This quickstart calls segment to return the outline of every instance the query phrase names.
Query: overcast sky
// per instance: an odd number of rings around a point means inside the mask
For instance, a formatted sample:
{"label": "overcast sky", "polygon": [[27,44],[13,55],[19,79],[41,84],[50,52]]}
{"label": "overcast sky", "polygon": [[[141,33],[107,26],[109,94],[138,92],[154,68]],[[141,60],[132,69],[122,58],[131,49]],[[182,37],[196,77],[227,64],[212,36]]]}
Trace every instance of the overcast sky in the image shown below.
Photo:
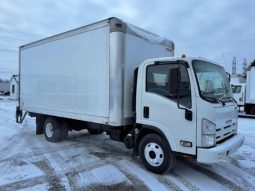
{"label": "overcast sky", "polygon": [[18,46],[49,36],[114,16],[135,25],[165,37],[174,41],[176,46],[175,56],[180,56],[184,53],[190,56],[198,56],[208,58],[214,60],[230,71],[233,57],[237,58],[238,69],[241,73],[242,64],[245,57],[247,59],[248,65],[255,57],[255,1],[249,0],[213,0],[209,1],[201,0],[140,0],[62,0],[1,0],[0,7],[0,78],[2,78],[16,72],[18,67]]}

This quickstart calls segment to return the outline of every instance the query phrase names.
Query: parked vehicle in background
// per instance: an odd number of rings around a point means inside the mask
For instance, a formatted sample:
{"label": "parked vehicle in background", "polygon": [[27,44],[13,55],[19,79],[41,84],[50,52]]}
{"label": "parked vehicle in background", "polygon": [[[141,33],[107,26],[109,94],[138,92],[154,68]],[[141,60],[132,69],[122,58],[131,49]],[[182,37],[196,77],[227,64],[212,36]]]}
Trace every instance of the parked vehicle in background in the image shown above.
{"label": "parked vehicle in background", "polygon": [[247,71],[246,78],[246,88],[245,105],[245,110],[246,114],[250,114],[255,115],[255,85],[254,87],[255,79],[255,65],[251,65],[250,69]]}
{"label": "parked vehicle in background", "polygon": [[174,167],[175,157],[180,156],[190,157],[202,163],[210,163],[219,161],[229,156],[243,144],[244,137],[237,134],[237,106],[232,97],[232,92],[224,68],[209,60],[198,58],[174,58],[174,43],[144,30],[124,22],[116,18],[110,18],[105,20],[42,40],[20,47],[20,88],[19,105],[17,109],[17,122],[21,122],[24,118],[23,112],[29,112],[30,116],[36,117],[36,134],[44,133],[45,137],[48,141],[55,142],[62,140],[67,137],[68,131],[86,129],[94,135],[105,130],[112,140],[123,142],[126,147],[134,150],[134,154],[138,155],[147,169],[155,173],[163,173]]}
{"label": "parked vehicle in background", "polygon": [[239,108],[239,111],[241,106],[242,108],[245,104],[245,94],[246,84],[244,83],[237,83],[235,84],[231,84],[232,89],[233,97],[237,102],[237,104]]}
{"label": "parked vehicle in background", "polygon": [[10,84],[10,94],[9,98],[12,100],[18,100],[19,92],[18,94],[19,89],[18,84],[19,86],[19,77],[18,75],[14,75],[11,77]]}

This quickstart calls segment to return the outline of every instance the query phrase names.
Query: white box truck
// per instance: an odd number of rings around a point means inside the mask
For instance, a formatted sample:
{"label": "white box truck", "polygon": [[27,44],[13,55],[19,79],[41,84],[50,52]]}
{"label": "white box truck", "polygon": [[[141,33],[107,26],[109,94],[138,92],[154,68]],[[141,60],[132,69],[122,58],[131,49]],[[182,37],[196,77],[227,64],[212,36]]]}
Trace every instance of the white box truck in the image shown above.
{"label": "white box truck", "polygon": [[255,80],[255,61],[253,61],[253,62],[249,67],[247,71],[246,78],[246,88],[245,103],[244,107],[246,114],[253,115],[255,115],[255,88],[254,84]]}
{"label": "white box truck", "polygon": [[237,104],[233,101],[230,85],[224,70],[221,66],[207,60],[199,58],[174,58],[174,43],[170,41],[126,23],[116,18],[110,18],[105,20],[67,32],[20,47],[20,88],[19,105],[16,111],[16,120],[21,124],[27,112],[36,119],[36,134],[44,133],[46,139],[53,142],[62,140],[68,135],[68,131],[86,129],[91,133],[100,133],[105,130],[112,140],[124,142],[127,148],[132,148],[135,154],[139,156],[146,168],[155,173],[163,173],[170,169],[174,166],[175,156],[188,156],[202,163],[210,163],[221,160],[230,155],[242,145],[244,138],[237,134]]}

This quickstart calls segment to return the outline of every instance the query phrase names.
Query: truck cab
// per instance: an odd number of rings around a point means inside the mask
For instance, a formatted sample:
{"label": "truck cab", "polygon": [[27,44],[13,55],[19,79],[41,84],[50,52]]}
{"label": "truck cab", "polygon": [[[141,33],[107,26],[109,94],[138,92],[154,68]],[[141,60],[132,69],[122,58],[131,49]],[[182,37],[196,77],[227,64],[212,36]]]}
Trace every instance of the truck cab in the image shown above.
{"label": "truck cab", "polygon": [[235,83],[231,84],[231,85],[233,96],[233,97],[237,102],[238,107],[241,108],[239,107],[244,106],[245,102],[245,90],[246,86],[245,88],[246,84],[244,83]]}
{"label": "truck cab", "polygon": [[137,75],[136,100],[136,119],[137,129],[136,131],[139,142],[138,149],[140,157],[147,169],[156,173],[161,173],[174,166],[174,160],[176,155],[185,155],[193,158],[202,163],[212,163],[223,159],[229,156],[239,148],[243,143],[245,137],[237,135],[238,123],[238,110],[236,102],[232,97],[231,87],[224,68],[211,61],[199,58],[174,58],[166,57],[146,60],[139,67]]}

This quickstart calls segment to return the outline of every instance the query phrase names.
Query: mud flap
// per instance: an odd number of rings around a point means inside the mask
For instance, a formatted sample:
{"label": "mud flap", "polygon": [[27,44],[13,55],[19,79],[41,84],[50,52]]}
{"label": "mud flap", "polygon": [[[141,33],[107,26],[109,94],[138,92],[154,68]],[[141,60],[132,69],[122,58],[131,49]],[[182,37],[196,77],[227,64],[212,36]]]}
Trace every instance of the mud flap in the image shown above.
{"label": "mud flap", "polygon": [[17,106],[16,109],[16,123],[22,123],[25,118],[27,114],[27,112],[24,113],[24,115],[23,115],[23,111],[21,110],[19,106]]}

